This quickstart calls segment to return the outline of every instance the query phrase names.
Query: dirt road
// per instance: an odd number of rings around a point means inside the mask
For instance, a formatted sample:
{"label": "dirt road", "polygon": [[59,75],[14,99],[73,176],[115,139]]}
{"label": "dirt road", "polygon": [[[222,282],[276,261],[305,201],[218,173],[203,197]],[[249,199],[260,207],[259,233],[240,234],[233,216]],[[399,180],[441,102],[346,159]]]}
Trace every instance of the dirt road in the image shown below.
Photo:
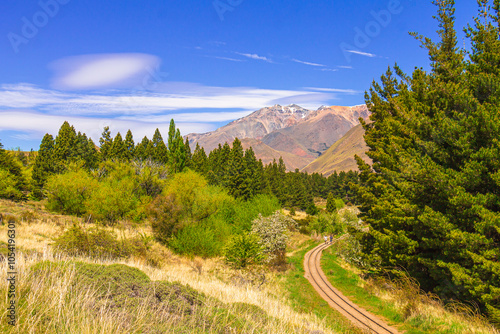
{"label": "dirt road", "polygon": [[395,334],[400,332],[387,324],[379,318],[354,304],[339,291],[332,286],[328,281],[320,266],[321,252],[331,245],[323,243],[314,248],[305,255],[304,264],[305,276],[313,286],[318,293],[328,302],[330,306],[336,310],[357,326],[369,333],[386,334]]}

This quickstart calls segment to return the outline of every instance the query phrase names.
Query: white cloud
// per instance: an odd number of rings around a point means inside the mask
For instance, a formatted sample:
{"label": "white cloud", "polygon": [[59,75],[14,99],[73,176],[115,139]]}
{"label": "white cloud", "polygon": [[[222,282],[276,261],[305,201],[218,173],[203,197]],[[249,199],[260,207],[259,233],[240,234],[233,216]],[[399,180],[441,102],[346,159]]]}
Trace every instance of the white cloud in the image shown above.
{"label": "white cloud", "polygon": [[153,75],[159,64],[159,59],[155,56],[146,54],[132,53],[124,53],[122,54],[98,54],[77,56],[61,59],[51,64],[56,73],[53,82],[53,86],[58,89],[77,90],[81,90],[110,87],[128,87],[139,84],[145,81]]}
{"label": "white cloud", "polygon": [[332,72],[336,72],[339,70],[337,69],[324,68],[322,69],[321,70],[321,71]]}
{"label": "white cloud", "polygon": [[360,51],[352,50],[344,50],[351,53],[360,55],[370,57],[376,57],[376,55],[374,54]]}
{"label": "white cloud", "polygon": [[309,90],[325,92],[342,93],[351,94],[355,94],[360,92],[350,89],[345,89],[327,88],[309,87],[304,88],[308,90]]}
{"label": "white cloud", "polygon": [[236,62],[243,62],[244,60],[232,58],[227,57],[213,56],[206,56],[208,57],[224,60],[226,60]]}
{"label": "white cloud", "polygon": [[[62,93],[57,91],[41,89],[31,85],[6,85],[0,86],[0,108],[32,108],[52,114],[102,116],[145,115],[159,114],[168,111],[188,109],[231,109],[256,110],[265,106],[274,105],[276,100],[286,99],[292,102],[324,102],[333,97],[322,93],[302,90],[276,90],[247,87],[212,87],[188,83],[184,83],[184,89],[176,91],[172,84],[166,83],[157,87],[160,92],[153,92],[141,91],[129,94],[117,94],[113,95],[93,94]],[[301,100],[292,101],[293,99],[300,96]],[[177,84],[182,86],[182,82]]]}
{"label": "white cloud", "polygon": [[296,59],[292,59],[292,61],[303,64],[311,66],[321,67],[325,67],[326,65],[315,63],[303,61]]}
{"label": "white cloud", "polygon": [[354,67],[350,66],[338,66],[339,68],[346,69],[351,69]]}
{"label": "white cloud", "polygon": [[251,59],[258,60],[260,60],[268,62],[272,62],[271,60],[263,56],[260,56],[256,54],[252,54],[244,53],[235,52],[236,54],[247,57]]}
{"label": "white cloud", "polygon": [[[46,133],[56,135],[60,127],[64,121],[68,121],[77,130],[85,133],[97,143],[100,136],[105,126],[109,126],[113,135],[120,131],[123,136],[129,128],[131,129],[136,142],[146,136],[151,139],[157,127],[165,137],[168,132],[170,117],[163,122],[146,122],[105,118],[78,117],[74,116],[50,115],[26,110],[24,111],[0,111],[2,121],[0,125],[0,131],[7,130],[11,130],[24,132],[31,138],[40,138]],[[205,132],[214,130],[214,126],[206,123],[186,122],[176,122],[176,125],[180,130],[183,135],[194,132]]]}

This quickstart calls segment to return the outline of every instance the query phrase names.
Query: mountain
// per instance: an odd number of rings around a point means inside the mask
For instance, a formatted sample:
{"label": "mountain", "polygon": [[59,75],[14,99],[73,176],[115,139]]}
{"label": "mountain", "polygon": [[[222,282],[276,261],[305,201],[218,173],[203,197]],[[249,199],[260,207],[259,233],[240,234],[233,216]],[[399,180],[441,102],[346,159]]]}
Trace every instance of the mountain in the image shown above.
{"label": "mountain", "polygon": [[192,150],[197,143],[204,148],[207,153],[225,142],[231,143],[236,137],[240,139],[244,145],[252,146],[258,159],[262,159],[265,164],[282,157],[288,170],[301,169],[323,154],[348,131],[359,123],[359,117],[367,119],[370,114],[365,105],[346,107],[341,106],[321,107],[314,111],[308,110],[294,104],[287,106],[277,105],[260,109],[247,116],[234,121],[214,131],[202,134],[188,134]]}
{"label": "mountain", "polygon": [[359,124],[359,117],[367,118],[369,113],[365,105],[349,107],[334,106],[330,107],[322,107],[317,110],[312,112],[300,122],[293,126],[280,129],[274,131],[263,138],[262,142],[275,149],[295,154],[312,160],[318,157],[353,127]]}
{"label": "mountain", "polygon": [[189,134],[188,136],[192,149],[196,143],[204,148],[207,153],[211,151],[217,147],[220,142],[222,144],[226,142],[231,143],[237,136],[240,140],[246,138],[261,139],[268,134],[279,129],[295,125],[309,115],[311,111],[294,104],[287,106],[276,105],[260,109],[245,117],[236,120],[214,131],[201,134]]}
{"label": "mountain", "polygon": [[345,135],[329,148],[326,152],[302,169],[302,171],[310,173],[316,172],[328,176],[335,171],[339,172],[341,171],[358,170],[357,164],[354,158],[354,154],[360,156],[365,161],[371,163],[370,159],[365,152],[369,150],[363,138],[364,134],[364,130],[360,123],[348,131]]}

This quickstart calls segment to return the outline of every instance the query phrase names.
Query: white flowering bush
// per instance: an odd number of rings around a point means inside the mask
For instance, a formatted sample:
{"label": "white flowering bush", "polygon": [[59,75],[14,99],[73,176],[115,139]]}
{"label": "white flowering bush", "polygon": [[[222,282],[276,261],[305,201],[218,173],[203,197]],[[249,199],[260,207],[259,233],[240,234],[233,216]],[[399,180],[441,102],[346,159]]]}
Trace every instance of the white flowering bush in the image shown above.
{"label": "white flowering bush", "polygon": [[263,217],[260,215],[252,222],[252,232],[260,237],[259,243],[262,246],[263,252],[266,256],[268,262],[272,262],[276,264],[281,264],[285,262],[285,256],[286,244],[289,238],[289,228],[295,227],[296,223],[293,219],[279,212],[277,212],[268,217]]}

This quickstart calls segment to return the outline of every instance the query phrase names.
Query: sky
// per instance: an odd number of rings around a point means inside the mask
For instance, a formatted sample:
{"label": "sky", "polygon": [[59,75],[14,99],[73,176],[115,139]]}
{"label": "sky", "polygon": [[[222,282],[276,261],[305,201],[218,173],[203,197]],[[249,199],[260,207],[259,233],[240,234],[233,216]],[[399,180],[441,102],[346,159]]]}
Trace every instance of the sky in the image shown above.
{"label": "sky", "polygon": [[[415,67],[430,68],[427,53],[408,32],[413,31],[432,38],[436,37],[437,23],[432,17],[437,10],[430,0],[354,0],[342,1],[320,0],[311,1],[297,0],[147,0],[39,0],[1,0],[0,5],[0,142],[7,149],[37,150],[45,132],[55,135],[65,120],[97,142],[105,126],[109,126],[113,136],[131,129],[136,143],[146,136],[151,137],[158,127],[165,138],[172,117],[183,135],[210,131],[266,106],[296,104],[313,110],[325,104],[349,106],[364,104],[364,93],[388,68],[396,63],[409,75]],[[456,6],[456,23],[460,45],[467,45],[462,29],[478,11],[474,0],[459,0]]]}

